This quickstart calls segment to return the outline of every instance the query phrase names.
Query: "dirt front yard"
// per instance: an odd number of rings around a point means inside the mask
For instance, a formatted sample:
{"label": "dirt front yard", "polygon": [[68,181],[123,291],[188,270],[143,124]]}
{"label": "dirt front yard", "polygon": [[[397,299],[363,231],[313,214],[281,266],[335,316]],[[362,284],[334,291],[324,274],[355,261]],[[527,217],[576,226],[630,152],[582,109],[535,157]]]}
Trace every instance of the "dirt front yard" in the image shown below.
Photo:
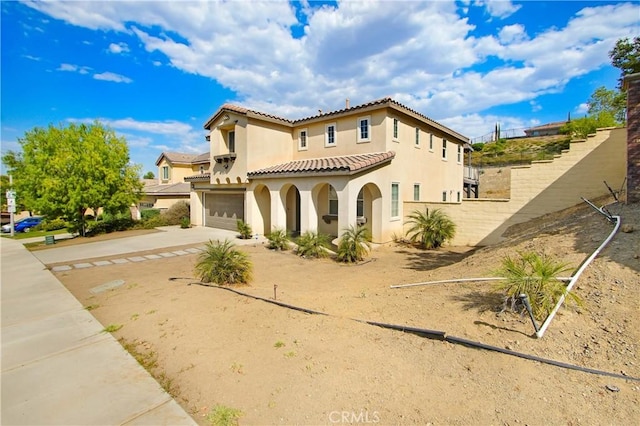
{"label": "dirt front yard", "polygon": [[[199,423],[207,424],[206,415],[217,404],[242,410],[241,424],[328,424],[345,423],[410,424],[636,424],[640,419],[640,381],[586,373],[365,324],[358,319],[440,330],[452,335],[528,354],[640,379],[640,207],[622,211],[633,232],[621,232],[584,273],[575,290],[584,299],[584,306],[563,308],[541,340],[533,337],[533,326],[527,317],[500,312],[501,298],[490,283],[439,284],[397,289],[393,285],[457,278],[491,276],[503,256],[527,249],[547,253],[577,268],[608,234],[612,227],[598,214],[583,208],[539,220],[511,231],[510,240],[495,247],[479,249],[452,247],[436,251],[423,251],[397,244],[375,247],[367,261],[357,265],[343,265],[330,260],[304,260],[289,252],[272,252],[262,245],[242,246],[254,264],[254,282],[236,290],[269,299],[276,296],[278,301],[323,312],[329,316],[307,314],[215,288],[194,284],[193,269],[197,254],[60,272],[56,275],[104,326],[123,325],[114,335],[140,356],[158,379]],[[89,290],[118,278],[126,284],[95,295]]]}

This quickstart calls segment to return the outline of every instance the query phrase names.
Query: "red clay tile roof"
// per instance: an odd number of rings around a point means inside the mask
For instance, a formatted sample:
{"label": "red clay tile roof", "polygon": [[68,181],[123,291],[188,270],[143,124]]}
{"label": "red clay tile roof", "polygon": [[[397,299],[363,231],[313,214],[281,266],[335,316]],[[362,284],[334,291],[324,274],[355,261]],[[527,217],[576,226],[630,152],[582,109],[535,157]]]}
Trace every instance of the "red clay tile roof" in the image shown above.
{"label": "red clay tile roof", "polygon": [[351,175],[391,161],[395,156],[395,152],[391,151],[387,152],[359,154],[342,156],[317,158],[293,161],[249,172],[247,177],[252,178],[278,177],[294,175],[307,175],[328,174]]}
{"label": "red clay tile roof", "polygon": [[205,181],[209,181],[211,176],[212,175],[209,172],[190,176],[184,178],[184,181],[189,182],[196,182],[196,181],[200,182]]}

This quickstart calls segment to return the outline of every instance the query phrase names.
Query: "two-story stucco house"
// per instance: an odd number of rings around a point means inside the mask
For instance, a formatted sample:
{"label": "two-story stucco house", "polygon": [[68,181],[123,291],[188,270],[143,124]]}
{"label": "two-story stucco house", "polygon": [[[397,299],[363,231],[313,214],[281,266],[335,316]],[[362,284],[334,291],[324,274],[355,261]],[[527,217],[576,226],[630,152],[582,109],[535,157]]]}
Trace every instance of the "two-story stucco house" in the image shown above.
{"label": "two-story stucco house", "polygon": [[236,220],[243,219],[257,234],[267,234],[276,228],[283,229],[294,235],[310,230],[338,237],[349,225],[362,224],[369,228],[374,242],[385,242],[402,235],[404,218],[403,201],[431,201],[459,203],[463,195],[464,150],[468,145],[468,138],[389,98],[385,98],[361,105],[350,107],[348,101],[344,109],[297,120],[292,120],[228,104],[219,108],[204,125],[211,148],[211,172],[184,178],[191,183],[191,220],[193,224],[236,230]]}
{"label": "two-story stucco house", "polygon": [[156,179],[144,179],[143,196],[137,207],[138,210],[137,215],[138,219],[141,211],[148,208],[167,209],[180,200],[190,202],[190,184],[184,181],[185,177],[200,174],[208,173],[210,168],[210,153],[200,154],[191,154],[171,152],[163,152],[158,158],[155,163],[158,169],[158,174]]}

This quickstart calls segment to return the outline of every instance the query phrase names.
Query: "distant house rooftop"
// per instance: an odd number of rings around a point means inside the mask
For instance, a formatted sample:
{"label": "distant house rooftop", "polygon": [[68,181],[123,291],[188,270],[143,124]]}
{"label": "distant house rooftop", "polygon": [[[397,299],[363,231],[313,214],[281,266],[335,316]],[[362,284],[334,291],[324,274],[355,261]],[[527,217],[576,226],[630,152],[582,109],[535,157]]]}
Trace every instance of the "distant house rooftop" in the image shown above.
{"label": "distant house rooftop", "polygon": [[559,134],[560,129],[569,121],[559,121],[557,122],[553,122],[529,128],[524,130],[524,133],[528,136],[544,136],[555,135]]}

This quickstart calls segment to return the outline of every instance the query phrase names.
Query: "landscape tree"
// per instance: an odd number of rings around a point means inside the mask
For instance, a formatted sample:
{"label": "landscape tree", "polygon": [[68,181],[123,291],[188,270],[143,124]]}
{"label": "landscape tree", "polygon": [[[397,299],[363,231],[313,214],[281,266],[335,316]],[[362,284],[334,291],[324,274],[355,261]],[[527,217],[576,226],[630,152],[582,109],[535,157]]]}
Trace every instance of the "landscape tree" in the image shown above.
{"label": "landscape tree", "polygon": [[38,127],[26,132],[23,137],[18,139],[21,148],[21,152],[9,151],[1,159],[12,175],[15,190],[26,208],[52,218],[63,217],[74,223],[81,234],[85,236],[85,213],[90,208],[96,211],[100,208],[109,213],[120,213],[140,199],[142,184],[138,178],[140,167],[130,164],[129,150],[125,139],[116,135],[114,131],[97,122],[91,124],[71,124],[65,127],[51,125],[47,128]]}
{"label": "landscape tree", "polygon": [[618,80],[618,89],[623,90],[623,80],[626,75],[640,72],[640,36],[636,36],[632,41],[629,38],[619,39],[613,49],[609,53],[612,65],[621,70],[621,74]]}
{"label": "landscape tree", "polygon": [[143,177],[145,179],[155,179],[155,176],[153,172],[152,171],[147,171]]}

